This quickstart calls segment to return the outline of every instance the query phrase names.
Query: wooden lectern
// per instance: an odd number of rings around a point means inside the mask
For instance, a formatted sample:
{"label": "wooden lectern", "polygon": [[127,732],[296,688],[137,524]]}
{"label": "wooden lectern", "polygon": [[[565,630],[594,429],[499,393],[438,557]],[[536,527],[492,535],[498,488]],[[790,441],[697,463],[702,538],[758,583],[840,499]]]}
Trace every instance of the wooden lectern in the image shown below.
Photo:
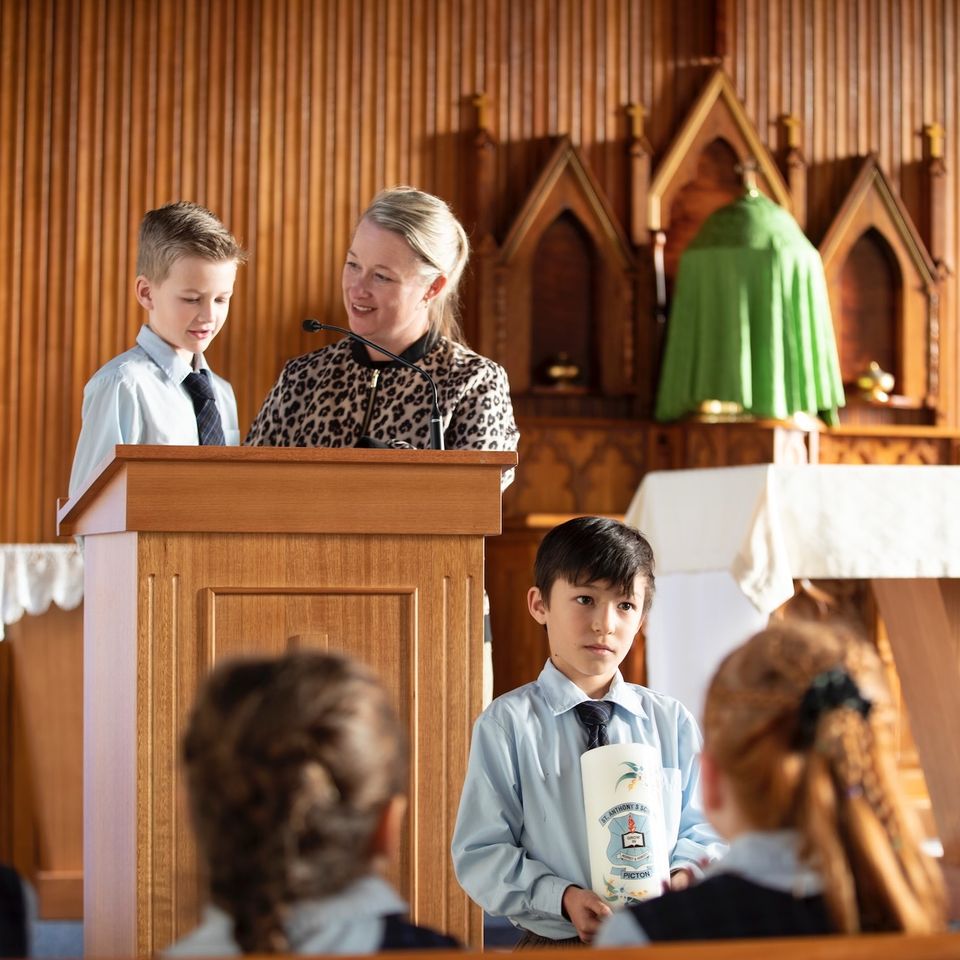
{"label": "wooden lectern", "polygon": [[343,650],[372,666],[390,690],[410,738],[410,804],[402,852],[391,879],[411,904],[411,917],[481,946],[481,916],[457,884],[448,850],[465,769],[472,722],[481,707],[483,536],[500,533],[500,471],[516,463],[515,453],[138,446],[119,446],[97,476],[58,512],[59,533],[85,536],[84,693],[84,860],[85,954],[98,957],[150,955],[195,925],[202,894],[178,761],[179,739],[200,678],[221,658],[301,647]]}

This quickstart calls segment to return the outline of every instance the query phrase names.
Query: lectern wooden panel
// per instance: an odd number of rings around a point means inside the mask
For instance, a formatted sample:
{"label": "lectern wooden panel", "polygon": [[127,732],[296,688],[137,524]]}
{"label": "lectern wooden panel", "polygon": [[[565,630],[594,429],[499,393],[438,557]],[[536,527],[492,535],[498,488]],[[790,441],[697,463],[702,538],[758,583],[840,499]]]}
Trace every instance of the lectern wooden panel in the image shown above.
{"label": "lectern wooden panel", "polygon": [[483,535],[500,532],[500,472],[516,455],[480,452],[244,450],[160,447],[118,447],[111,463],[60,513],[60,532],[85,534],[85,952],[98,957],[144,955],[164,947],[195,924],[202,894],[177,757],[179,739],[200,678],[221,658],[304,647],[343,650],[372,666],[390,690],[411,742],[410,808],[401,855],[391,878],[410,903],[412,917],[480,946],[481,917],[456,883],[448,846],[465,769],[472,720],[480,710],[483,560]]}

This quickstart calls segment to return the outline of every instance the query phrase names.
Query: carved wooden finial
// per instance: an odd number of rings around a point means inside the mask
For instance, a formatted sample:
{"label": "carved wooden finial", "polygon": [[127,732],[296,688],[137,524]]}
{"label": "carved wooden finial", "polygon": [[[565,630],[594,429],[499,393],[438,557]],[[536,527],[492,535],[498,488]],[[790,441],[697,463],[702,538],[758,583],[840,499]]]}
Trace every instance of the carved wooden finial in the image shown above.
{"label": "carved wooden finial", "polygon": [[625,109],[627,114],[630,119],[631,129],[631,138],[635,140],[641,139],[644,135],[644,120],[646,111],[642,104],[636,103],[629,103]]}
{"label": "carved wooden finial", "polygon": [[484,130],[489,129],[489,121],[490,101],[485,92],[481,91],[472,97],[472,102],[477,111],[477,127]]}
{"label": "carved wooden finial", "polygon": [[787,149],[798,149],[800,145],[800,134],[801,122],[799,118],[794,115],[788,114],[780,116],[780,121],[785,131],[786,137],[785,136]]}
{"label": "carved wooden finial", "polygon": [[930,159],[941,159],[943,156],[943,148],[945,133],[945,128],[938,122],[927,125],[923,128],[923,134],[927,137],[928,145],[928,151]]}
{"label": "carved wooden finial", "polygon": [[754,157],[748,156],[740,163],[736,165],[735,169],[737,173],[741,175],[744,188],[752,195],[758,194],[758,182],[757,178],[758,168],[758,163]]}

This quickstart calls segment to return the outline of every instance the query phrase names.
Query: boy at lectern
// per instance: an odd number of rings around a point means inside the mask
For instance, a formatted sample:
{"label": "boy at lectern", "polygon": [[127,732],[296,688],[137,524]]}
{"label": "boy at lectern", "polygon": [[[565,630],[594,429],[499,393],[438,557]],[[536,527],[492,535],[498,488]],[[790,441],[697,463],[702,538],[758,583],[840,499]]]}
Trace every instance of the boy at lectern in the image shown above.
{"label": "boy at lectern", "polygon": [[84,387],[81,429],[70,478],[69,495],[77,493],[116,444],[238,445],[239,435],[236,401],[230,384],[212,372],[202,356],[226,320],[238,266],[247,258],[239,243],[212,212],[194,203],[181,201],[147,212],[140,226],[135,295],[149,316],[137,336],[137,345],[100,368]]}
{"label": "boy at lectern", "polygon": [[[647,541],[637,530],[615,520],[584,516],[551,529],[538,550],[528,604],[532,617],[546,628],[550,657],[537,680],[496,699],[477,720],[451,849],[458,879],[470,896],[490,914],[506,916],[523,931],[519,946],[588,943],[613,904],[631,901],[622,890],[639,876],[656,883],[646,894],[659,893],[664,885],[680,888],[700,873],[700,865],[723,854],[723,845],[701,812],[699,797],[700,734],[694,718],[678,701],[624,680],[618,668],[631,648],[654,594],[653,553]],[[616,774],[605,789],[582,773],[582,761],[608,757],[620,750],[644,752],[644,762],[619,757],[609,762]],[[600,830],[601,854],[609,840],[611,867],[598,896],[590,832]],[[608,815],[588,824],[585,807],[595,789],[609,790]],[[663,868],[653,874],[654,858]]]}

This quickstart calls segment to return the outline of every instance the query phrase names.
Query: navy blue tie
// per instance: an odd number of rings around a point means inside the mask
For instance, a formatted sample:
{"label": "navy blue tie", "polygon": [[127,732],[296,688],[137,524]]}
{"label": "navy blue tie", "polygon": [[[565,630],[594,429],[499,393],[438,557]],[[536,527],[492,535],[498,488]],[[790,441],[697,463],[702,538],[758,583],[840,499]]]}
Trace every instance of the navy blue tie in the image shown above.
{"label": "navy blue tie", "polygon": [[200,445],[225,445],[225,439],[213,389],[206,370],[188,374],[183,383],[192,399],[196,418]]}
{"label": "navy blue tie", "polygon": [[607,727],[613,712],[613,703],[606,701],[588,700],[576,705],[575,709],[580,721],[587,730],[588,738],[587,751],[608,744]]}

